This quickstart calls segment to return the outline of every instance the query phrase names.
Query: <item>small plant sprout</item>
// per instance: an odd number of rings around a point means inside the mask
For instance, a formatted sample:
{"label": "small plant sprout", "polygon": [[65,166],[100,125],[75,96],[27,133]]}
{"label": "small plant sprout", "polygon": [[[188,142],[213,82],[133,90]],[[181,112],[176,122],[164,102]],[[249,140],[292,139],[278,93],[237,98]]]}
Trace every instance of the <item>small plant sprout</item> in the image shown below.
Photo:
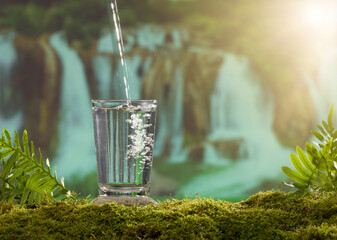
{"label": "small plant sprout", "polygon": [[0,182],[0,200],[5,201],[16,201],[22,204],[40,203],[47,200],[54,200],[63,195],[63,199],[74,198],[75,194],[65,188],[63,176],[60,183],[56,177],[56,170],[54,176],[51,173],[49,160],[47,159],[44,166],[44,161],[40,149],[39,150],[39,162],[36,157],[34,143],[31,141],[30,147],[28,144],[28,137],[26,129],[23,133],[22,140],[23,150],[21,147],[20,139],[18,134],[15,130],[14,142],[15,144],[12,143],[12,139],[8,131],[4,128],[0,141],[0,159],[1,163]]}
{"label": "small plant sprout", "polygon": [[290,156],[291,161],[296,171],[293,170],[285,166],[282,167],[282,171],[290,178],[295,181],[293,183],[284,183],[289,186],[294,187],[301,191],[312,192],[320,191],[329,192],[337,192],[337,131],[334,126],[333,121],[333,105],[330,110],[327,122],[323,120],[321,125],[317,125],[320,132],[314,131],[312,132],[319,142],[306,143],[306,154],[298,145],[296,149],[298,157],[293,152]]}

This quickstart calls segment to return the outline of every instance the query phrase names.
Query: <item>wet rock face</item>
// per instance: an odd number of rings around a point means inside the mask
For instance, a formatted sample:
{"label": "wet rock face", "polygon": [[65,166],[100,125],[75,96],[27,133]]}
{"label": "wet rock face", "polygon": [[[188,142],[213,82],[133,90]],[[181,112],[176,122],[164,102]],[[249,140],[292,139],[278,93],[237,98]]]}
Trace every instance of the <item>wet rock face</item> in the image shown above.
{"label": "wet rock face", "polygon": [[220,66],[223,60],[221,57],[214,54],[210,54],[205,52],[206,53],[190,53],[185,64],[185,76],[184,99],[184,122],[183,120],[184,129],[190,134],[194,135],[199,134],[203,137],[205,137],[210,128],[210,96],[214,88],[214,84],[216,80]]}
{"label": "wet rock face", "polygon": [[[228,160],[233,162],[241,160],[247,157],[248,152],[245,148],[244,139],[240,138],[236,139],[224,140],[211,141],[208,141],[207,144],[210,145],[216,150],[218,157],[226,161]],[[207,159],[203,159],[205,158],[205,145],[203,144],[198,144],[189,148],[188,158],[190,162],[197,163],[203,163],[205,160],[207,163]]]}
{"label": "wet rock face", "polygon": [[59,118],[58,116],[61,78],[62,71],[59,60],[54,51],[49,44],[47,36],[37,39],[33,39],[19,36],[14,40],[14,44],[18,57],[17,67],[14,76],[14,92],[19,92],[21,96],[19,105],[24,114],[24,122],[23,129],[29,129],[30,138],[34,141],[38,143],[44,153],[49,153],[52,140],[57,134],[57,125]]}
{"label": "wet rock face", "polygon": [[1,52],[0,59],[0,110],[2,117],[6,118],[10,118],[14,116],[18,112],[19,108],[20,97],[20,93],[14,91],[15,83],[12,79],[16,71],[16,65],[17,58],[15,50],[12,43],[13,39],[16,35],[12,32],[5,32],[0,35],[0,54]]}
{"label": "wet rock face", "polygon": [[188,161],[194,163],[203,163],[204,156],[205,152],[204,146],[200,144],[200,146],[198,143],[198,145],[190,147],[188,155]]}
{"label": "wet rock face", "polygon": [[275,102],[275,112],[273,128],[277,137],[282,144],[289,147],[294,147],[301,143],[303,143],[311,137],[311,130],[313,129],[314,123],[315,110],[313,106],[312,100],[308,94],[304,94],[308,91],[304,86],[303,89],[298,89],[294,87],[289,87],[287,90],[286,98],[278,99]]}
{"label": "wet rock face", "polygon": [[244,139],[233,139],[229,140],[225,140],[212,142],[212,144],[215,148],[220,156],[226,159],[229,159],[233,161],[236,161],[241,159],[247,157],[247,152],[245,148],[244,150]]}
{"label": "wet rock face", "polygon": [[[182,122],[182,128],[185,134],[191,136],[185,140],[185,145],[200,143],[204,141],[209,130],[210,124],[210,95],[214,88],[214,83],[216,80],[220,64],[222,63],[222,58],[217,55],[205,52],[199,53],[191,52],[184,49],[179,51],[173,51],[164,53],[160,52],[156,55],[150,68],[144,75],[142,79],[142,97],[145,99],[159,99],[159,108],[164,108],[168,113],[168,128],[172,129],[171,125],[177,120],[174,117],[175,101],[179,96],[179,89],[182,93],[181,103],[183,111]],[[180,71],[183,81],[182,83],[175,81],[177,72]]]}

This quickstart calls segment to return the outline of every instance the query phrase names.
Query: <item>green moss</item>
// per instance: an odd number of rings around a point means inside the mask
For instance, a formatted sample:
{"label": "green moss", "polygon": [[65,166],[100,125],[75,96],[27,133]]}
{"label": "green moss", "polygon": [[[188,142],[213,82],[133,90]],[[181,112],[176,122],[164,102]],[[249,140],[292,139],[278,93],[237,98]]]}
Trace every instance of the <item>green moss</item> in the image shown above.
{"label": "green moss", "polygon": [[106,204],[99,206],[88,204],[84,201],[71,203],[61,202],[48,203],[39,205],[20,206],[4,202],[0,204],[0,239],[7,239],[107,239],[239,239],[324,239],[337,237],[337,199],[335,194],[315,195],[303,195],[287,194],[279,191],[254,194],[249,200],[234,204],[226,201],[203,198],[177,200],[173,199],[162,202],[157,206],[139,207],[135,206],[130,208],[114,204]]}

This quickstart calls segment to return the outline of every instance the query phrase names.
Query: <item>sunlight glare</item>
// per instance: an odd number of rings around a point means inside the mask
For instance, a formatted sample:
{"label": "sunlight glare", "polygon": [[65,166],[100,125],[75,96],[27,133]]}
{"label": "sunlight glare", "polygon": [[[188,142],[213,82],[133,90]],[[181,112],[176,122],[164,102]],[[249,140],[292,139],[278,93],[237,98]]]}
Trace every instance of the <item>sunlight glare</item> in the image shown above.
{"label": "sunlight glare", "polygon": [[327,14],[325,10],[322,6],[316,5],[310,5],[304,10],[303,15],[303,19],[305,24],[311,27],[323,27],[326,22],[327,22],[328,18]]}

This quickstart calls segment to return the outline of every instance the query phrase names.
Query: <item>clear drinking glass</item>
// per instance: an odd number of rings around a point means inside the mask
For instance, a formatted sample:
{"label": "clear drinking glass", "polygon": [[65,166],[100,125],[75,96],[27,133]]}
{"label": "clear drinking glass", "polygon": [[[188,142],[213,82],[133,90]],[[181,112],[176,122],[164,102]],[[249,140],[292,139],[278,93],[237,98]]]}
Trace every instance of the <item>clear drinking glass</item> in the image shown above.
{"label": "clear drinking glass", "polygon": [[155,134],[156,112],[157,104],[157,100],[92,100],[93,108],[93,116],[98,176],[99,194],[105,196],[143,196],[149,194],[150,180]]}

